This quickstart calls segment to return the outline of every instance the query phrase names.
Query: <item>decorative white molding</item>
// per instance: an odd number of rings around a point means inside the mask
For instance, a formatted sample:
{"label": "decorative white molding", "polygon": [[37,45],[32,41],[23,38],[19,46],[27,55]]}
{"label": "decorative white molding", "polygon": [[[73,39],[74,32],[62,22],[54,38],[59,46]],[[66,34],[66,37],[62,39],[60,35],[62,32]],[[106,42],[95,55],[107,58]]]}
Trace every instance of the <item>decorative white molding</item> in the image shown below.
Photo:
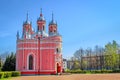
{"label": "decorative white molding", "polygon": [[[17,44],[31,43],[38,44],[38,41],[33,41],[35,42],[17,42]],[[57,44],[62,44],[62,42],[42,42],[41,40],[40,44],[51,43],[57,43],[55,44],[59,43]]]}
{"label": "decorative white molding", "polygon": [[[35,60],[35,54],[33,53],[29,53],[27,56],[27,70],[32,71],[36,70],[35,69],[35,63],[36,65]],[[33,55],[33,67],[34,65],[33,70],[29,70],[29,56],[32,55]]]}
{"label": "decorative white molding", "polygon": [[[20,70],[23,72],[27,72],[25,71],[30,72],[34,72],[34,71],[38,72],[38,70]],[[40,70],[39,72],[43,71],[46,72],[51,72],[56,70]]]}
{"label": "decorative white molding", "polygon": [[37,41],[33,42],[17,42],[17,44],[20,44],[31,43],[37,44]]}
{"label": "decorative white molding", "polygon": [[56,71],[54,70],[39,70],[42,71]]}
{"label": "decorative white molding", "polygon": [[[40,47],[40,50],[47,49],[56,49],[56,47]],[[35,50],[33,49],[37,50],[39,48],[28,47],[30,48],[18,48],[18,50],[28,49]]]}

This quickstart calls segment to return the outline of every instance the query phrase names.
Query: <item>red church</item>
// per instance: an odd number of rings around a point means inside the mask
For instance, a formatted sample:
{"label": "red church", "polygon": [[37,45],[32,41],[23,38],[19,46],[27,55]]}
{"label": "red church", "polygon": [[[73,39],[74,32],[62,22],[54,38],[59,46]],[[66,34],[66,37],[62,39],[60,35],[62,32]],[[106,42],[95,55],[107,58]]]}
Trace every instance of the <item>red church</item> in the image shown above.
{"label": "red church", "polygon": [[54,20],[53,15],[52,13],[52,19],[49,24],[48,27],[48,35],[46,32],[46,21],[42,13],[42,9],[39,18],[38,16],[37,23],[37,29],[35,32],[32,28],[32,25],[30,21],[28,19],[28,15],[27,13],[27,18],[25,22],[23,24],[23,29],[21,38],[19,35],[19,32],[17,32],[17,36],[16,47],[17,47],[16,52],[16,70],[21,72],[22,75],[37,74],[54,74],[61,73],[62,71],[62,54],[61,49],[62,51],[62,38],[60,34],[58,32],[57,24]]}

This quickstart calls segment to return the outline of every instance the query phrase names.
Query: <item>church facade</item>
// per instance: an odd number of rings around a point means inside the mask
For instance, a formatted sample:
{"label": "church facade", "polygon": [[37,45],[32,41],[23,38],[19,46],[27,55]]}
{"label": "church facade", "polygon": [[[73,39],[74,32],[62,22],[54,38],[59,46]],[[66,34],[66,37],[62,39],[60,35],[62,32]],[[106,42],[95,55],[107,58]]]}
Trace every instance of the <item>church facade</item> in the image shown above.
{"label": "church facade", "polygon": [[40,16],[38,17],[37,22],[37,29],[35,32],[32,28],[32,25],[30,21],[28,19],[28,14],[26,21],[23,23],[22,36],[19,36],[19,32],[17,32],[16,50],[16,70],[21,72],[22,75],[31,74],[54,74],[61,73],[62,71],[63,62],[62,59],[62,38],[60,34],[58,32],[57,24],[54,20],[53,15],[52,13],[52,19],[49,24],[48,27],[48,35],[46,32],[46,20],[45,20],[41,10]]}

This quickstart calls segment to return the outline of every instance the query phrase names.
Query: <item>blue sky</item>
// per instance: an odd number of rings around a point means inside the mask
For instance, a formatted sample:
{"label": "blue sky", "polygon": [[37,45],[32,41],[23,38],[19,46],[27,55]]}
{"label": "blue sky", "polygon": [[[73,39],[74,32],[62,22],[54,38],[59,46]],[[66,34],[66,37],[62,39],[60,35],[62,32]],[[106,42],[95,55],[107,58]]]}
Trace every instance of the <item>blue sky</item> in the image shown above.
{"label": "blue sky", "polygon": [[45,17],[47,23],[46,26],[46,32],[48,32],[48,24],[51,19],[51,15],[53,11],[54,15],[54,19],[57,21],[58,25],[59,33],[62,35],[63,39],[63,57],[68,58],[72,56],[75,51],[81,47],[85,48],[89,47],[93,47],[92,48],[96,45],[104,46],[107,43],[113,40],[116,40],[120,45],[120,1],[118,0],[1,0],[0,3],[0,53],[2,53],[6,51],[16,51],[16,33],[18,29],[20,33],[21,31],[22,33],[22,25],[24,20],[25,22],[26,18],[26,14],[28,11],[29,15],[29,20],[32,21],[32,25],[35,30],[36,28],[36,21],[39,16],[40,12],[40,8],[44,9],[43,10],[43,14]]}

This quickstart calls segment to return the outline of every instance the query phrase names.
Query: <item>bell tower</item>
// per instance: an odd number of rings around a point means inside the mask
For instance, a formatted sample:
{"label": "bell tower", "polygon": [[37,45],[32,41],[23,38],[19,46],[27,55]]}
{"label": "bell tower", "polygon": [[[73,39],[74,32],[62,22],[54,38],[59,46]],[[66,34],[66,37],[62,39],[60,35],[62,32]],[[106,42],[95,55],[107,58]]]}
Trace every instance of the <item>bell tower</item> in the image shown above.
{"label": "bell tower", "polygon": [[50,23],[49,24],[49,36],[52,36],[57,35],[57,24],[54,20],[54,16],[52,12],[52,19]]}

